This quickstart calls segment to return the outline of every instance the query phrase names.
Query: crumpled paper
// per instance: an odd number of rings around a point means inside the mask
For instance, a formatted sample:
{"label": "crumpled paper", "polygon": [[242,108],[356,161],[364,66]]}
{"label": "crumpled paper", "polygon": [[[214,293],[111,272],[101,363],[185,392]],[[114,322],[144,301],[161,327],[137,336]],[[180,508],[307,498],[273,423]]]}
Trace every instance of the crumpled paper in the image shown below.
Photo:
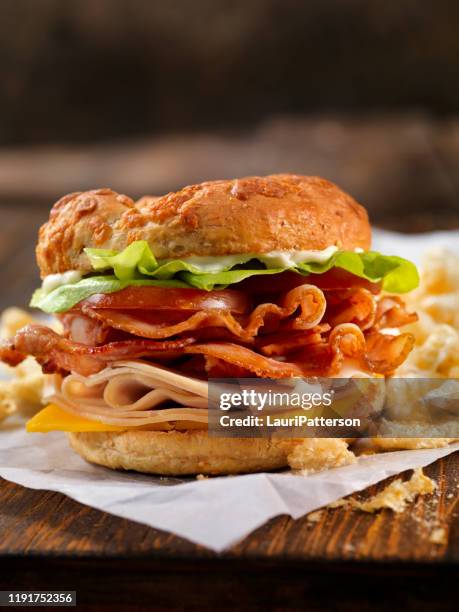
{"label": "crumpled paper", "polygon": [[0,475],[10,481],[35,489],[45,489],[60,492],[86,505],[160,529],[168,531],[218,552],[234,544],[273,517],[283,513],[298,518],[333,501],[402,471],[424,466],[459,449],[459,443],[444,448],[394,452],[360,457],[356,464],[305,476],[282,473],[263,473],[201,480],[151,477],[146,475],[118,472],[88,464],[68,448],[65,435],[57,432],[48,434],[27,434],[20,425],[1,432],[0,457]]}
{"label": "crumpled paper", "polygon": [[[193,479],[165,478],[129,473],[117,472],[88,464],[69,448],[65,435],[58,432],[47,434],[27,434],[19,421],[9,420],[0,431],[0,476],[10,481],[35,489],[45,489],[60,492],[86,505],[175,534],[219,552],[234,544],[271,518],[285,513],[296,519],[336,500],[405,470],[423,467],[459,449],[459,443],[443,448],[392,452],[360,457],[355,464],[306,476],[289,473],[264,473],[199,480]],[[459,232],[439,232],[417,236],[409,236],[381,231],[376,231],[373,248],[407,257],[419,263],[421,252],[433,245],[447,246],[459,252]]]}

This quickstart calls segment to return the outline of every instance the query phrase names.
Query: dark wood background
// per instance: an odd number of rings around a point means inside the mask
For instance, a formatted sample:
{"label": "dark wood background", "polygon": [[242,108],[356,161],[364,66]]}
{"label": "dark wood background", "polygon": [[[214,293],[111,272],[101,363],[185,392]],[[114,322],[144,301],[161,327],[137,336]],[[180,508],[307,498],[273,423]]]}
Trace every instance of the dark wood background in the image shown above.
{"label": "dark wood background", "polygon": [[397,3],[384,0],[231,0],[175,0],[171,2],[148,0],[74,0],[3,0],[0,24],[0,107],[2,111],[0,142],[10,145],[49,142],[91,142],[152,134],[204,129],[246,128],[275,114],[346,111],[357,114],[368,111],[426,109],[436,114],[456,114],[459,106],[459,39],[457,35],[459,5],[451,0],[406,0]]}
{"label": "dark wood background", "polygon": [[[286,171],[324,176],[336,182],[366,206],[375,225],[407,232],[459,228],[459,4],[445,0],[367,1],[237,0],[178,0],[172,3],[143,0],[75,0],[68,4],[55,0],[4,0],[0,8],[0,309],[10,305],[25,306],[39,279],[33,258],[36,235],[54,200],[71,191],[107,186],[136,198],[146,193],[159,194],[202,180]],[[4,481],[0,482],[0,588],[77,589],[80,604],[122,604],[132,609],[370,609],[402,608],[421,610],[457,608],[459,521],[457,514],[459,458],[450,456],[426,470],[440,485],[438,495],[419,499],[401,516],[385,511],[373,516],[339,509],[325,511],[319,523],[277,517],[221,556],[170,535],[90,509],[55,493],[28,490]],[[428,536],[436,525],[446,528],[447,544],[432,544]],[[364,493],[372,495],[383,483]]]}

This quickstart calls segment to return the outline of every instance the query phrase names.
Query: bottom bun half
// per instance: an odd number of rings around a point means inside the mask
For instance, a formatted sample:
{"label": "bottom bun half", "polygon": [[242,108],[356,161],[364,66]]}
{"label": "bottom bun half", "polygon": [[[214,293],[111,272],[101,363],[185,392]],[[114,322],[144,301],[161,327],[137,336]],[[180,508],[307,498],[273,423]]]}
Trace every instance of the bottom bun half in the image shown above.
{"label": "bottom bun half", "polygon": [[168,432],[137,431],[68,433],[72,448],[87,461],[113,469],[133,470],[146,473],[175,476],[200,474],[209,475],[219,475],[266,471],[288,467],[299,470],[314,471],[355,462],[355,455],[348,450],[346,441],[341,439],[317,438],[286,440],[231,438],[210,438],[205,431],[190,431],[183,432],[174,431]]}

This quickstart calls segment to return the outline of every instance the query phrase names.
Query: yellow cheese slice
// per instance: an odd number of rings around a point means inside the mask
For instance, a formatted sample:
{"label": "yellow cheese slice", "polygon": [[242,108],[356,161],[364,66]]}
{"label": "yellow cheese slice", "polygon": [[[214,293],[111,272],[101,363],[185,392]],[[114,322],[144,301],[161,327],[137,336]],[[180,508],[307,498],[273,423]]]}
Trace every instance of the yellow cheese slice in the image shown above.
{"label": "yellow cheese slice", "polygon": [[116,431],[125,431],[126,427],[104,424],[99,422],[76,416],[65,411],[56,405],[50,404],[44,408],[30,419],[26,425],[27,432],[40,432],[44,433],[52,431],[77,432],[93,432]]}

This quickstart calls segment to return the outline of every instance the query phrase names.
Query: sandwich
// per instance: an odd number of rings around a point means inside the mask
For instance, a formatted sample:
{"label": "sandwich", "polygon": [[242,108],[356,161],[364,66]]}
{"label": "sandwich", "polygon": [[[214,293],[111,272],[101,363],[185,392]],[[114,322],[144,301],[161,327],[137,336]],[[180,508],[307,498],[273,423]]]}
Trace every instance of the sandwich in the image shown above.
{"label": "sandwich", "polygon": [[311,458],[317,452],[336,465],[346,461],[345,442],[223,438],[208,436],[208,380],[215,378],[263,378],[389,376],[402,364],[413,347],[414,337],[400,328],[416,320],[416,315],[407,311],[400,295],[415,288],[419,281],[416,267],[406,259],[371,251],[371,229],[365,208],[331,182],[315,177],[283,174],[206,182],[160,197],[146,196],[136,202],[107,188],[66,195],[53,206],[48,221],[40,228],[36,253],[43,285],[32,296],[31,306],[57,318],[61,325],[60,334],[46,325],[26,325],[0,347],[0,359],[14,366],[31,354],[49,376],[48,405],[27,423],[28,432],[65,431],[74,450],[90,462],[110,467],[165,475],[226,474],[276,469],[294,465],[301,444]]}

